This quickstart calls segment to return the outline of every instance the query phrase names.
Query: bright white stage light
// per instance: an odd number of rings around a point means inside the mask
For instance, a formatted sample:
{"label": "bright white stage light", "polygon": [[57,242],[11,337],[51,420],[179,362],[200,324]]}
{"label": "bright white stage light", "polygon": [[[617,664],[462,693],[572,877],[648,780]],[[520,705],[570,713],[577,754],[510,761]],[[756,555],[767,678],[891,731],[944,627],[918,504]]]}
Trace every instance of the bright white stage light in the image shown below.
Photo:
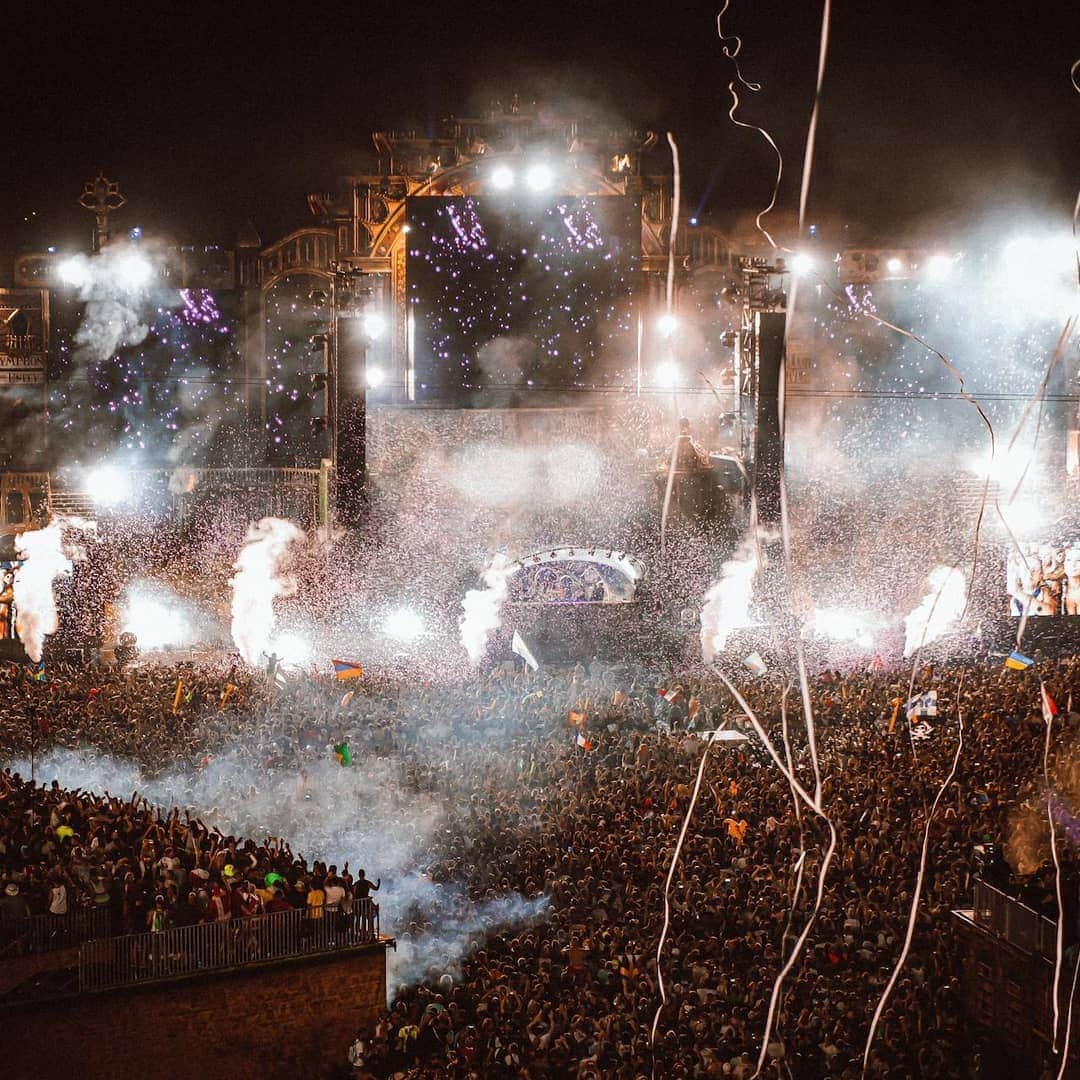
{"label": "bright white stage light", "polygon": [[680,372],[678,367],[673,363],[668,362],[659,365],[655,372],[654,378],[654,382],[657,387],[668,389],[673,388],[678,385],[680,378]]}
{"label": "bright white stage light", "polygon": [[388,614],[383,621],[382,628],[385,635],[393,639],[404,642],[410,642],[420,637],[424,632],[424,623],[419,614],[409,608],[400,608]]}
{"label": "bright white stage light", "polygon": [[374,312],[368,312],[363,319],[363,329],[366,335],[372,339],[379,339],[385,331],[386,327],[386,320],[380,313]]}
{"label": "bright white stage light", "polygon": [[124,471],[112,466],[101,466],[90,471],[86,478],[89,493],[93,502],[100,506],[112,506],[128,500],[133,492],[130,478]]}
{"label": "bright white stage light", "polygon": [[814,611],[811,623],[812,632],[817,637],[839,642],[848,642],[864,649],[872,649],[874,642],[872,628],[869,620],[864,614],[849,610],[833,608],[819,608]]}
{"label": "bright white stage light", "polygon": [[791,258],[791,266],[792,272],[796,275],[804,275],[812,271],[815,267],[816,261],[810,254],[803,252],[798,252]]}
{"label": "bright white stage light", "polygon": [[1008,242],[1002,252],[999,274],[999,282],[1004,292],[1029,307],[1034,304],[1045,310],[1057,310],[1072,300],[1076,286],[1076,252],[1070,236],[1065,233],[1015,237]]}
{"label": "bright white stage light", "polygon": [[887,260],[886,266],[887,270],[890,274],[899,274],[903,269],[903,261],[897,257],[892,257]]}
{"label": "bright white stage light", "polygon": [[672,314],[668,313],[663,315],[658,319],[656,324],[657,330],[661,337],[665,338],[669,338],[678,330],[678,319]]}
{"label": "bright white stage light", "polygon": [[551,187],[554,177],[551,167],[543,163],[535,163],[529,167],[526,176],[527,185],[534,192],[544,191]]}
{"label": "bright white stage light", "polygon": [[150,281],[153,271],[152,264],[142,255],[132,252],[119,257],[113,262],[112,269],[118,284],[123,288],[130,291],[136,291],[146,286]]}
{"label": "bright white stage light", "polygon": [[277,655],[281,664],[292,667],[307,667],[312,664],[313,652],[311,645],[308,641],[295,632],[286,631],[276,636],[272,642],[269,651]]}
{"label": "bright white stage light", "polygon": [[71,256],[58,265],[58,274],[63,283],[72,287],[81,288],[89,284],[91,277],[90,270],[84,257],[78,256]]}
{"label": "bright white stage light", "polygon": [[142,650],[150,650],[186,644],[191,638],[191,626],[182,612],[162,599],[140,593],[133,593],[128,599],[122,615],[122,633],[134,633]]}
{"label": "bright white stage light", "polygon": [[367,386],[372,389],[377,388],[382,385],[385,380],[386,375],[383,369],[373,366],[367,368],[366,375]]}
{"label": "bright white stage light", "polygon": [[925,265],[926,274],[932,280],[940,281],[948,277],[953,268],[954,258],[948,254],[938,253],[929,257]]}
{"label": "bright white stage light", "polygon": [[515,181],[515,176],[513,171],[508,165],[500,164],[493,169],[491,173],[491,182],[494,188],[503,191],[510,189],[513,185]]}

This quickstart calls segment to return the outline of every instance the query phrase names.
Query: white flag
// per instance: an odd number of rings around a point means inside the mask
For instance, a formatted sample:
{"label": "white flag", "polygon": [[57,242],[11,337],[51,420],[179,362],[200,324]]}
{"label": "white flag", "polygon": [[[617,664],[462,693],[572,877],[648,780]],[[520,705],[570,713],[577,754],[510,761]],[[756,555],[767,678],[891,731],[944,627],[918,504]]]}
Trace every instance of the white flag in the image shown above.
{"label": "white flag", "polygon": [[539,664],[517,631],[515,630],[513,634],[511,649],[516,655],[520,656],[529,667],[533,670],[538,670]]}
{"label": "white flag", "polygon": [[758,652],[754,651],[743,659],[744,666],[747,667],[754,676],[761,676],[766,673],[767,667]]}
{"label": "white flag", "polygon": [[933,689],[921,695],[917,695],[909,700],[906,705],[906,714],[909,721],[916,718],[933,717],[938,716],[937,701],[937,690]]}

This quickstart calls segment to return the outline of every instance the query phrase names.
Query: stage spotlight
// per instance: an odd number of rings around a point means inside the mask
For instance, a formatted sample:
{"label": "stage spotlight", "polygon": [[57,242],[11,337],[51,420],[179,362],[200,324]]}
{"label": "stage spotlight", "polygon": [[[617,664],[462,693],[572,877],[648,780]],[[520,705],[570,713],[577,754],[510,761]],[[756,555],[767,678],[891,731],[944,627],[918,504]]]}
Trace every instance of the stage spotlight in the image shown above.
{"label": "stage spotlight", "polygon": [[545,163],[535,163],[529,167],[526,176],[527,185],[533,192],[542,192],[551,187],[554,179],[553,170]]}
{"label": "stage spotlight", "polygon": [[890,257],[886,263],[886,268],[889,274],[899,274],[903,269],[903,261],[897,257]]}
{"label": "stage spotlight", "polygon": [[153,269],[149,261],[141,255],[134,253],[130,253],[119,257],[113,264],[113,270],[117,283],[124,289],[130,291],[136,291],[146,286],[151,278]]}
{"label": "stage spotlight", "polygon": [[699,222],[697,216],[689,218],[689,225],[693,227],[697,226]]}
{"label": "stage spotlight", "polygon": [[491,177],[492,185],[498,190],[504,191],[510,189],[513,185],[515,181],[515,176],[513,171],[508,165],[502,164],[497,166],[492,170]]}
{"label": "stage spotlight", "polygon": [[674,335],[678,328],[678,320],[672,313],[668,313],[661,316],[657,321],[656,327],[660,336],[666,339]]}
{"label": "stage spotlight", "polygon": [[656,370],[654,376],[654,382],[657,387],[667,389],[671,389],[677,386],[680,378],[680,372],[677,366],[673,363],[667,362],[659,366]]}
{"label": "stage spotlight", "polygon": [[313,662],[313,650],[309,642],[295,632],[286,631],[275,637],[269,651],[278,656],[280,665],[292,667],[309,667]]}
{"label": "stage spotlight", "polygon": [[941,253],[930,256],[925,265],[927,276],[932,280],[940,281],[946,278],[952,272],[954,257]]}
{"label": "stage spotlight", "polygon": [[129,499],[132,493],[130,478],[121,470],[112,466],[101,466],[90,471],[86,479],[92,501],[98,506],[114,506]]}
{"label": "stage spotlight", "polygon": [[380,367],[368,367],[366,373],[366,380],[368,388],[375,389],[382,385],[385,380],[385,372]]}
{"label": "stage spotlight", "polygon": [[385,635],[395,640],[406,642],[412,641],[423,635],[424,631],[423,621],[419,614],[409,608],[400,608],[388,614],[383,621],[382,628]]}
{"label": "stage spotlight", "polygon": [[386,320],[379,312],[369,312],[364,316],[363,323],[363,330],[368,337],[375,340],[381,337],[386,328]]}
{"label": "stage spotlight", "polygon": [[815,259],[809,254],[802,252],[798,252],[793,255],[791,259],[791,270],[796,275],[804,275],[812,271],[815,267]]}
{"label": "stage spotlight", "polygon": [[129,596],[122,618],[122,630],[135,636],[145,649],[154,649],[185,644],[191,639],[191,628],[186,618],[174,605],[141,593],[136,593]]}
{"label": "stage spotlight", "polygon": [[84,257],[80,256],[72,256],[61,262],[58,267],[58,272],[60,279],[64,284],[78,288],[84,287],[90,283],[91,277],[90,269]]}

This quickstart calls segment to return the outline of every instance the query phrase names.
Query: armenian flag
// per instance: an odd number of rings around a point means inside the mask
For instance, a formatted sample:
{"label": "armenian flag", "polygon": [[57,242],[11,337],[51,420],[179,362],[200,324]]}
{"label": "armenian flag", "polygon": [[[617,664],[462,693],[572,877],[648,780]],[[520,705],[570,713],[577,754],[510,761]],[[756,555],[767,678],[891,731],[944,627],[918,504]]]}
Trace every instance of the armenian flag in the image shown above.
{"label": "armenian flag", "polygon": [[334,668],[335,678],[342,681],[349,679],[362,677],[364,673],[361,665],[357,663],[339,660],[331,660]]}
{"label": "armenian flag", "polygon": [[1025,670],[1033,665],[1034,661],[1017,650],[1013,650],[1005,660],[1004,667],[1014,670]]}
{"label": "armenian flag", "polygon": [[334,754],[340,766],[349,766],[353,763],[348,743],[344,742],[334,746]]}

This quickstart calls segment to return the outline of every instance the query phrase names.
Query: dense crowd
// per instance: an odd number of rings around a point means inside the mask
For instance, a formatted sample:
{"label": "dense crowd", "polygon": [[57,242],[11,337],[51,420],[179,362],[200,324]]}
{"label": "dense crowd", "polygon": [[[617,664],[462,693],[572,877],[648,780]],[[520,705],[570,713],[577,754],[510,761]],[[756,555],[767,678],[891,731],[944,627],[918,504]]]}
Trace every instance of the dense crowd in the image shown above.
{"label": "dense crowd", "polygon": [[[9,773],[0,782],[0,874],[33,909],[101,903],[114,913],[116,929],[152,928],[158,896],[174,921],[205,918],[222,890],[233,915],[247,904],[296,904],[334,878],[347,895],[370,888],[363,875],[294,854],[282,840],[243,841],[217,833],[210,808],[235,822],[231,804],[199,808],[200,780],[218,754],[240,754],[253,768],[318,787],[349,771],[332,762],[332,746],[348,743],[359,788],[376,802],[380,783],[394,788],[379,805],[396,837],[418,827],[409,808],[419,804],[436,822],[378,874],[418,874],[435,887],[461,887],[475,906],[515,895],[538,904],[528,918],[494,918],[473,934],[460,967],[438,951],[395,982],[390,1009],[349,1051],[356,1076],[665,1077],[750,1076],[755,1068],[774,980],[812,911],[829,829],[792,798],[791,788],[752,735],[740,744],[706,743],[700,732],[742,721],[742,711],[715,679],[691,676],[676,683],[644,670],[618,666],[536,674],[501,668],[456,686],[398,685],[369,678],[346,700],[347,687],[315,678],[277,692],[262,680],[227,670],[54,671],[43,686],[15,674],[0,676],[11,718],[0,734],[9,760],[55,748],[139,760],[146,775],[179,773],[176,801],[197,811],[157,810],[138,797],[35,787]],[[1045,837],[1038,832],[1044,730],[1036,675],[982,666],[921,671],[914,689],[936,688],[939,714],[928,738],[913,744],[897,702],[907,699],[910,672],[823,673],[811,681],[823,805],[838,839],[819,914],[785,987],[768,1055],[770,1075],[858,1077],[871,1016],[904,940],[928,808],[952,765],[961,713],[965,740],[955,776],[937,811],[911,954],[873,1041],[872,1076],[966,1077],[973,1071],[971,1034],[961,1028],[958,942],[948,912],[970,906],[977,846],[1010,845],[1010,860],[1030,871],[1045,870]],[[649,1035],[660,998],[655,950],[664,920],[666,875],[706,745],[710,753],[669,895],[670,926],[661,963],[666,997],[653,1048]],[[399,897],[383,928],[422,952],[441,915],[415,898]],[[771,675],[753,681],[742,673],[748,702],[781,751],[781,687]],[[796,691],[785,696],[792,754],[800,780],[811,788],[815,778]],[[1080,664],[1045,662],[1038,671],[1061,703],[1080,682]],[[1062,715],[1054,760],[1068,759],[1074,717]],[[282,825],[304,832],[303,795]],[[588,749],[580,747],[569,714],[585,714]],[[1064,845],[1065,877],[1076,880],[1072,851]],[[186,687],[173,713],[176,678]]]}

